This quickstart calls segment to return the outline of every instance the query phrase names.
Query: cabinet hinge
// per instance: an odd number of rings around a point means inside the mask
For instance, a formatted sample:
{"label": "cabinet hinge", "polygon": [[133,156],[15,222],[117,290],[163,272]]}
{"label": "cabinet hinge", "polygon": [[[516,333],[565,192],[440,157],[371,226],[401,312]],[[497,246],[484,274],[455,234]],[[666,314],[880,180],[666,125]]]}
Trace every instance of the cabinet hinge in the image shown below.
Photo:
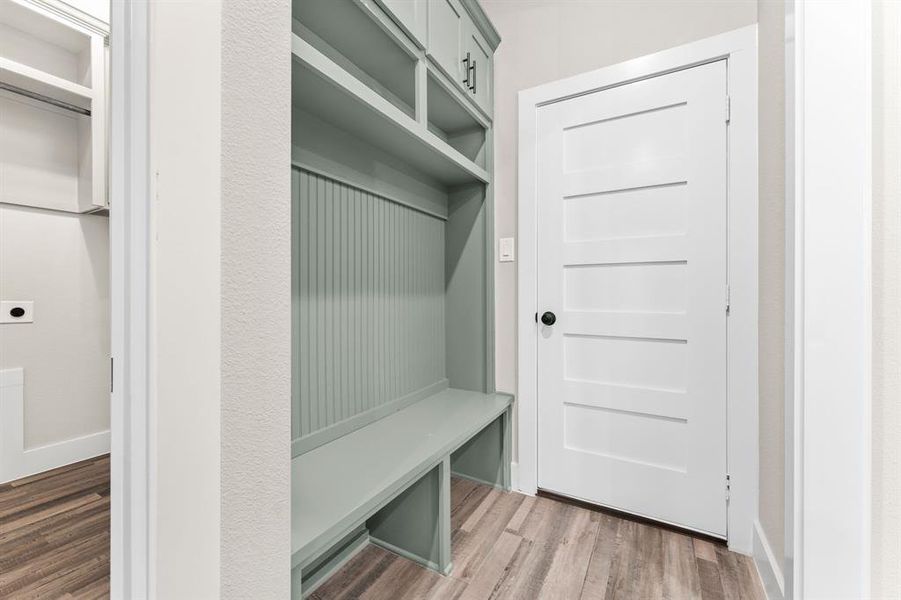
{"label": "cabinet hinge", "polygon": [[725,310],[727,317],[730,313],[731,309],[731,288],[729,284],[726,284],[725,289]]}
{"label": "cabinet hinge", "polygon": [[727,95],[725,99],[725,123],[730,123],[731,119],[731,97]]}
{"label": "cabinet hinge", "polygon": [[731,498],[731,482],[730,475],[726,474],[725,496],[727,503]]}

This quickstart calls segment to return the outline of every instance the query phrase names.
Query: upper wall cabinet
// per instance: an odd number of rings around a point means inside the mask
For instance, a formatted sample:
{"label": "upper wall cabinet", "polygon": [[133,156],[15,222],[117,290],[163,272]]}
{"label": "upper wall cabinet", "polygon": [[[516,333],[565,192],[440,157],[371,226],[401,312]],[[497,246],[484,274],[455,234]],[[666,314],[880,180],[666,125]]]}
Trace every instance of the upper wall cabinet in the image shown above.
{"label": "upper wall cabinet", "polygon": [[395,21],[420,48],[425,48],[427,33],[427,0],[379,0],[379,2]]}
{"label": "upper wall cabinet", "polygon": [[480,31],[470,12],[466,10],[463,0],[428,0],[428,32],[427,51],[434,64],[446,74],[469,97],[488,115],[492,114],[492,58],[493,51]]}
{"label": "upper wall cabinet", "polygon": [[107,207],[107,89],[106,26],[59,10],[49,10],[44,4],[25,0],[0,0],[0,202],[78,213],[104,211]]}
{"label": "upper wall cabinet", "polygon": [[479,32],[473,22],[468,20],[464,32],[463,51],[465,55],[463,65],[468,70],[464,78],[465,91],[472,94],[478,106],[488,114],[492,114],[492,84],[493,80],[492,51],[485,39]]}
{"label": "upper wall cabinet", "polygon": [[466,14],[458,0],[429,0],[428,15],[428,54],[439,68],[458,85],[462,85],[463,79],[462,71],[463,49]]}

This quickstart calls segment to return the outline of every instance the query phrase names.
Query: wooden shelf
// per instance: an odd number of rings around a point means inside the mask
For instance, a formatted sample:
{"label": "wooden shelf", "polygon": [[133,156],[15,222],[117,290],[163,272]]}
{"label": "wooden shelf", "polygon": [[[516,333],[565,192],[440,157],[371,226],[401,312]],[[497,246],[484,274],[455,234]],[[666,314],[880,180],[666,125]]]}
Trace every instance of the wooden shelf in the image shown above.
{"label": "wooden shelf", "polygon": [[485,148],[487,132],[490,126],[478,117],[472,108],[466,104],[467,100],[450,87],[445,85],[437,72],[433,72],[430,68],[427,76],[428,80],[426,97],[427,101],[426,111],[429,129],[452,147],[480,166],[486,166]]}
{"label": "wooden shelf", "polygon": [[294,34],[292,40],[292,100],[294,104],[377,147],[401,159],[413,167],[447,185],[489,181],[488,172],[430,131],[425,124],[416,121],[378,93],[330,59],[305,40]]}
{"label": "wooden shelf", "polygon": [[[101,212],[107,209],[106,74],[106,31],[93,21],[84,21],[79,12],[28,0],[3,0],[3,9],[0,13],[0,38],[7,42],[0,49],[0,81],[3,85],[0,110],[10,115],[0,126],[0,145],[6,158],[0,166],[8,176],[0,197],[2,202],[75,213]],[[17,141],[26,137],[29,144],[22,145]]]}
{"label": "wooden shelf", "polygon": [[93,91],[89,88],[3,57],[0,57],[0,80],[16,87],[85,109],[91,109]]}

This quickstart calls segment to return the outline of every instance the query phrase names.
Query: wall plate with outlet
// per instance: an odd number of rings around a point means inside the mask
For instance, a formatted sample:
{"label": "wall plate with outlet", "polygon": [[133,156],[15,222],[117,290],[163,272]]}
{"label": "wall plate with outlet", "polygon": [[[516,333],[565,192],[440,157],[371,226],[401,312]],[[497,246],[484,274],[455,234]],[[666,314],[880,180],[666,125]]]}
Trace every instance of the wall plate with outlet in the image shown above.
{"label": "wall plate with outlet", "polygon": [[514,238],[508,236],[508,238],[499,238],[499,247],[498,258],[499,262],[513,262],[515,259],[515,245]]}
{"label": "wall plate with outlet", "polygon": [[33,301],[0,301],[0,324],[19,323],[32,323],[34,319]]}

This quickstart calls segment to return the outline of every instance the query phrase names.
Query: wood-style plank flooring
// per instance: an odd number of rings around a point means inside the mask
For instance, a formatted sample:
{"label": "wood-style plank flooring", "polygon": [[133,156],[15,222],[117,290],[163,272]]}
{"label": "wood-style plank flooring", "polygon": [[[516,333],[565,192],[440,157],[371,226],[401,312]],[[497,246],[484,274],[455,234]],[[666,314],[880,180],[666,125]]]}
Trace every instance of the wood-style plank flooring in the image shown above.
{"label": "wood-style plank flooring", "polygon": [[461,479],[452,480],[453,571],[447,578],[370,544],[311,595],[317,600],[357,599],[378,600],[427,599],[481,600],[584,599],[604,600],[639,599],[764,600],[752,559],[728,551],[724,546],[665,529],[552,500],[502,492]]}
{"label": "wood-style plank flooring", "polygon": [[[371,544],[314,593],[315,600],[348,599],[442,599],[485,600],[497,598],[520,600],[543,599],[639,599],[764,600],[751,559],[728,551],[723,546],[682,534],[548,499],[508,494],[464,480],[452,480],[453,572],[446,578]],[[101,457],[0,486],[0,599],[102,599],[109,596],[109,458]]]}
{"label": "wood-style plank flooring", "polygon": [[110,508],[109,457],[103,456],[0,485],[0,598],[20,600],[39,599],[61,599],[65,600],[105,598],[109,597],[109,543]]}

